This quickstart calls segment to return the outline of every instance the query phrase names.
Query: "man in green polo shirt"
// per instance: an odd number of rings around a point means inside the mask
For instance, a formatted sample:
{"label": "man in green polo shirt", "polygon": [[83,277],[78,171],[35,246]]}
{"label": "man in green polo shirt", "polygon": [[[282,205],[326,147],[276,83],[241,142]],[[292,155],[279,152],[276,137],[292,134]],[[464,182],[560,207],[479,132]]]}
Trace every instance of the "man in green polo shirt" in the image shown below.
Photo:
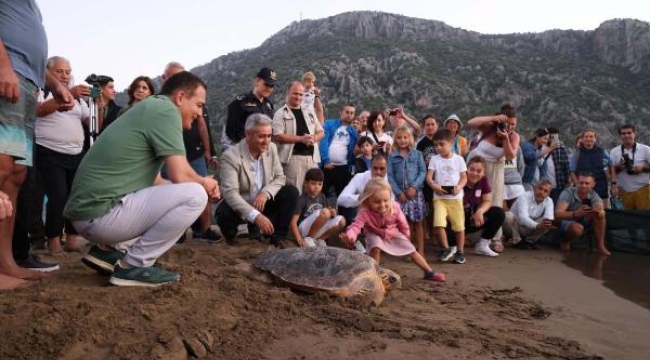
{"label": "man in green polo shirt", "polygon": [[[179,280],[181,275],[154,266],[155,260],[172,247],[181,234],[193,223],[205,208],[208,198],[216,199],[220,196],[217,182],[211,177],[202,177],[196,174],[186,160],[182,131],[191,127],[192,121],[201,115],[206,95],[206,86],[199,78],[188,72],[180,72],[166,81],[159,95],[143,100],[113,123],[89,150],[78,169],[64,213],[81,235],[95,244],[83,259],[83,263],[100,272],[112,274],[110,284],[127,286],[156,286]],[[125,254],[112,248],[115,244],[137,238]],[[162,163],[166,165],[171,182],[163,180],[159,174]]]}

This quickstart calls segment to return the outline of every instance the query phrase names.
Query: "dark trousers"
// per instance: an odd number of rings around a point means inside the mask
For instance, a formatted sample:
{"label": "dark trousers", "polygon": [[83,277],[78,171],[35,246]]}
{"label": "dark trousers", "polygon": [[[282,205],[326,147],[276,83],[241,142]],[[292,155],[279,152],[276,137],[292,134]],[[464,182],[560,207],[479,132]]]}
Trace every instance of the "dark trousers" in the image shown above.
{"label": "dark trousers", "polygon": [[[271,243],[276,244],[281,240],[286,238],[289,230],[289,223],[294,213],[296,207],[299,194],[297,188],[292,185],[284,185],[273,198],[267,201],[263,210],[262,214],[269,218],[273,224],[274,228],[274,233],[272,234]],[[217,222],[224,237],[231,240],[234,239],[237,233],[237,226],[245,222],[228,204],[225,200],[219,205],[216,216]]]}
{"label": "dark trousers", "polygon": [[[505,213],[503,209],[492,205],[484,214],[484,224],[478,227],[473,225],[470,218],[466,216],[465,221],[465,234],[470,234],[482,230],[481,238],[486,239],[493,239],[495,235],[504,222],[505,220]],[[457,243],[450,226],[446,228],[450,246],[455,246]]]}
{"label": "dark trousers", "polygon": [[47,238],[51,238],[63,235],[64,226],[67,234],[78,234],[72,224],[63,218],[63,211],[68,199],[74,177],[84,153],[74,155],[62,154],[37,144],[36,149],[36,156],[38,163],[37,170],[43,182],[43,186],[48,199],[46,211],[46,217],[45,234]]}
{"label": "dark trousers", "polygon": [[323,167],[324,177],[324,182],[323,193],[329,196],[328,190],[333,186],[337,198],[350,181],[352,176],[351,175],[348,165],[343,165],[339,166],[334,166],[334,168],[329,170]]}
{"label": "dark trousers", "polygon": [[15,210],[15,224],[12,242],[12,247],[14,259],[18,261],[24,260],[28,258],[32,241],[44,239],[44,229],[42,219],[42,205],[43,193],[37,173],[33,167],[28,167],[25,180],[20,189],[17,199],[17,206]]}
{"label": "dark trousers", "polygon": [[353,223],[353,222],[356,217],[358,210],[357,208],[351,208],[340,206],[338,206],[338,215],[339,215],[343,216],[346,222],[347,227],[348,226]]}

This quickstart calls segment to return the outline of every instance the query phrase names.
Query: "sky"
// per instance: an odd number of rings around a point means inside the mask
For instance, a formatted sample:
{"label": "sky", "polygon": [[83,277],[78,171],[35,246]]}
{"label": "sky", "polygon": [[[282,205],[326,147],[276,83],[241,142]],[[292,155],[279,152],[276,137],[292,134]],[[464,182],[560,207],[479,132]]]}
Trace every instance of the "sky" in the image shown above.
{"label": "sky", "polygon": [[539,32],[554,29],[594,30],[604,21],[615,18],[633,18],[650,22],[650,2],[639,0],[547,0],[543,1],[503,0],[480,1],[476,0],[339,0],[267,1],[251,0],[243,1],[201,0],[113,0],[109,1],[69,0],[38,0],[49,41],[49,56],[63,56],[69,59],[77,84],[91,73],[108,75],[114,78],[117,90],[125,89],[136,76],[145,75],[153,78],[161,74],[169,61],[180,61],[188,70],[231,52],[258,47],[267,39],[293,22],[301,19],[319,19],[346,12],[366,10],[387,12],[413,17],[441,21],[451,26],[479,32],[495,34],[523,32]]}

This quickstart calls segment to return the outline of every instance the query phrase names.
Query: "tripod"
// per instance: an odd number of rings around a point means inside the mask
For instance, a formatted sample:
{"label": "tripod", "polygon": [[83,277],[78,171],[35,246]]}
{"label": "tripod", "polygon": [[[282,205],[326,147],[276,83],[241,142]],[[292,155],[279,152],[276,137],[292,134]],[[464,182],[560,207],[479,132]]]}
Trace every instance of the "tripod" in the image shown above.
{"label": "tripod", "polygon": [[98,120],[98,109],[97,100],[99,97],[101,92],[99,86],[95,84],[92,85],[90,94],[88,97],[89,110],[90,114],[89,129],[89,142],[90,146],[92,146],[98,134],[99,127]]}

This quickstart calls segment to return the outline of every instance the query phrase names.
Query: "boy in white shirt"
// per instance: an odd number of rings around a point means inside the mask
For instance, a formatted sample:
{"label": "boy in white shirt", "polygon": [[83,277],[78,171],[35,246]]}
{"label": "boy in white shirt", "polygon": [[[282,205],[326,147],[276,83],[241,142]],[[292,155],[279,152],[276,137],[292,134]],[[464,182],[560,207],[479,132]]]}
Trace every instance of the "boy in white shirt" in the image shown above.
{"label": "boy in white shirt", "polygon": [[314,112],[322,125],[324,122],[324,112],[322,103],[320,99],[321,90],[315,86],[316,79],[314,74],[310,71],[309,71],[302,75],[302,81],[305,91],[303,97],[301,106]]}
{"label": "boy in white shirt", "polygon": [[460,156],[452,153],[451,148],[455,134],[446,129],[440,129],[433,136],[434,147],[437,154],[431,157],[425,182],[434,190],[433,206],[434,210],[434,218],[433,225],[436,236],[442,247],[439,256],[439,261],[447,261],[453,257],[454,253],[449,247],[445,230],[448,217],[456,238],[458,251],[462,253],[464,249],[465,235],[465,224],[463,202],[463,189],[467,181],[467,169],[464,159]]}
{"label": "boy in white shirt", "polygon": [[506,214],[506,219],[503,225],[503,231],[505,236],[511,239],[518,248],[526,250],[537,250],[536,242],[552,228],[554,219],[554,205],[552,200],[549,196],[552,189],[552,183],[547,179],[539,180],[532,191],[528,191],[518,198]]}

